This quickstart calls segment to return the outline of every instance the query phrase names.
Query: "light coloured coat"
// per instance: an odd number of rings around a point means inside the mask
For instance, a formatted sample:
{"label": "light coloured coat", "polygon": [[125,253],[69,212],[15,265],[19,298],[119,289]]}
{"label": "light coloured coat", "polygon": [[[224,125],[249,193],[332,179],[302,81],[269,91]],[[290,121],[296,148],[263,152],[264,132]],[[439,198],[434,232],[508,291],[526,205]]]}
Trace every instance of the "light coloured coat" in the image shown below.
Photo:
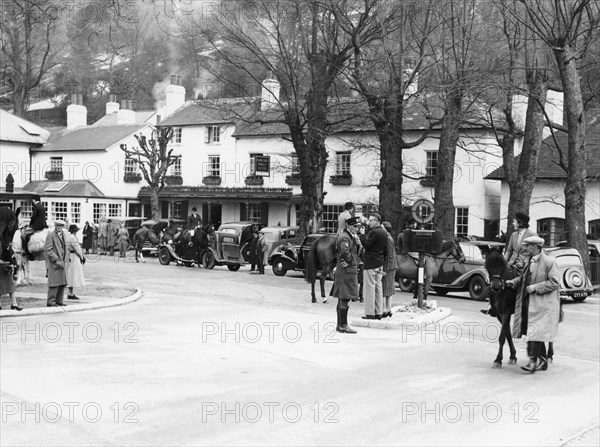
{"label": "light coloured coat", "polygon": [[68,250],[66,241],[67,237],[67,233],[63,230],[63,236],[64,244],[60,241],[59,237],[55,231],[51,231],[48,235],[45,242],[45,253],[47,261],[48,273],[48,286],[51,287],[65,286],[67,283],[67,278]]}
{"label": "light coloured coat", "polygon": [[[535,292],[529,295],[527,336],[529,341],[553,342],[558,332],[560,309],[560,271],[555,259],[547,255],[542,251],[538,260],[531,262],[529,269],[531,276],[529,284],[535,286]],[[525,289],[527,285],[525,279],[528,274],[527,268],[523,275],[514,280],[514,286],[518,291],[517,299],[522,302],[527,293]],[[518,338],[522,335],[520,327],[513,325],[513,337]]]}
{"label": "light coloured coat", "polygon": [[527,251],[522,247],[522,241],[526,238],[532,236],[536,236],[536,234],[533,230],[526,228],[522,237],[519,242],[519,230],[515,231],[512,233],[506,248],[504,256],[510,266],[515,265],[521,273],[528,261],[529,256]]}

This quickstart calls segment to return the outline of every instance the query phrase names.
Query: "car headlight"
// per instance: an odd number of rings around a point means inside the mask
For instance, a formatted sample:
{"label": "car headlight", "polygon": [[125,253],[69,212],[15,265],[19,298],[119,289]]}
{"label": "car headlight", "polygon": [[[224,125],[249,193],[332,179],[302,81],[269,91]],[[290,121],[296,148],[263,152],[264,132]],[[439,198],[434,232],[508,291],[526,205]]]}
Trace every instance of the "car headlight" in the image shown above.
{"label": "car headlight", "polygon": [[585,278],[584,273],[580,270],[576,268],[570,268],[565,272],[564,277],[564,281],[566,286],[570,288],[580,288],[584,286],[585,282]]}

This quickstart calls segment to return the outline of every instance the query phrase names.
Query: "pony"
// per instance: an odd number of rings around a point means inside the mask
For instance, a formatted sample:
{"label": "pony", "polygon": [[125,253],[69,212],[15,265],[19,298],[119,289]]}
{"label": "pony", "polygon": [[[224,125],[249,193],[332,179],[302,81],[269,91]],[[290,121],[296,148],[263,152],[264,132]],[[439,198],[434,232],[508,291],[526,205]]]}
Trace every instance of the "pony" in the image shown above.
{"label": "pony", "polygon": [[139,259],[145,264],[145,260],[143,256],[142,249],[145,242],[148,241],[154,245],[158,245],[160,241],[158,237],[151,228],[144,227],[140,227],[135,233],[133,237],[133,244],[135,248],[135,258],[136,262],[140,262]]}
{"label": "pony", "polygon": [[[438,254],[426,254],[424,260],[424,277],[423,300],[427,299],[429,289],[433,279],[436,277],[441,267],[451,256],[460,263],[465,262],[465,256],[457,240],[443,241],[441,245],[441,252]],[[399,253],[397,256],[397,276],[401,278],[410,279],[418,281],[418,260],[407,254]],[[415,299],[417,294],[417,286],[414,290]]]}
{"label": "pony", "polygon": [[516,350],[512,338],[510,324],[511,316],[515,311],[515,306],[517,290],[506,286],[506,281],[516,278],[519,275],[517,271],[508,266],[507,262],[503,255],[497,250],[491,250],[487,255],[485,261],[485,267],[490,277],[490,287],[489,292],[491,309],[489,313],[497,318],[501,325],[501,329],[499,337],[499,350],[493,364],[492,369],[501,368],[502,364],[504,343],[508,341],[510,352],[509,364],[517,364]]}
{"label": "pony", "polygon": [[326,235],[317,239],[312,243],[305,260],[305,280],[311,283],[311,302],[316,304],[315,288],[315,284],[318,271],[320,270],[320,286],[323,303],[327,302],[325,291],[325,281],[328,276],[333,277],[333,270],[336,265],[336,246],[337,236],[333,235]]}
{"label": "pony", "polygon": [[17,268],[17,273],[16,286],[33,284],[30,273],[30,256],[35,260],[45,260],[45,253],[44,251],[45,241],[50,231],[47,227],[32,234],[28,244],[29,257],[24,251],[22,233],[26,226],[22,223],[14,233],[11,246],[14,254]]}

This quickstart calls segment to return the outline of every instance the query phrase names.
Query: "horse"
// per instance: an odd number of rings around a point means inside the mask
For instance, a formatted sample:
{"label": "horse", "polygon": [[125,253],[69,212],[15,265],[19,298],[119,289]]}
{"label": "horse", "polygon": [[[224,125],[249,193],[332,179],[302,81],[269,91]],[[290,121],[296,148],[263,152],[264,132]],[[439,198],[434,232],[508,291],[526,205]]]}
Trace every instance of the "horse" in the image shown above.
{"label": "horse", "polygon": [[156,246],[160,241],[158,237],[151,228],[144,227],[140,227],[135,233],[133,239],[133,244],[135,248],[135,259],[138,263],[140,257],[144,264],[145,262],[142,251],[143,246],[146,241],[148,241]]}
{"label": "horse", "polygon": [[[424,260],[424,277],[423,300],[427,299],[429,289],[433,279],[436,277],[442,265],[448,260],[450,255],[460,263],[465,262],[465,256],[458,242],[454,239],[449,241],[443,241],[441,245],[441,252],[438,254],[426,254]],[[397,254],[398,274],[400,278],[410,279],[418,281],[418,260],[407,254]],[[416,299],[417,291],[417,287],[415,287],[414,292]]]}
{"label": "horse", "polygon": [[494,361],[492,368],[501,368],[503,357],[503,349],[505,341],[508,341],[510,352],[509,365],[517,363],[516,351],[511,334],[510,322],[511,316],[515,311],[515,306],[517,291],[505,285],[505,281],[515,279],[518,275],[517,271],[508,266],[507,262],[503,255],[497,250],[491,250],[487,255],[485,261],[485,268],[490,276],[490,287],[489,291],[491,308],[490,315],[496,316],[501,325],[501,329],[499,337],[499,350],[496,358]]}
{"label": "horse", "polygon": [[311,302],[316,304],[315,285],[317,274],[320,267],[320,286],[323,303],[327,302],[325,291],[325,281],[328,276],[333,276],[333,270],[336,264],[336,245],[337,237],[333,235],[326,235],[319,238],[313,242],[306,256],[305,265],[305,280],[311,283]]}
{"label": "horse", "polygon": [[26,226],[22,223],[14,233],[11,245],[17,268],[16,275],[17,273],[16,285],[31,285],[32,283],[30,272],[30,256],[35,260],[45,260],[45,242],[50,230],[45,228],[32,234],[28,243],[28,249],[29,257],[24,251],[22,233]]}
{"label": "horse", "polygon": [[189,260],[193,262],[182,261],[186,265],[191,266],[194,262],[199,265],[202,264],[204,254],[210,243],[210,238],[214,233],[214,227],[208,223],[206,224],[197,226],[191,230],[187,229],[184,229],[174,248],[177,255],[184,260]]}

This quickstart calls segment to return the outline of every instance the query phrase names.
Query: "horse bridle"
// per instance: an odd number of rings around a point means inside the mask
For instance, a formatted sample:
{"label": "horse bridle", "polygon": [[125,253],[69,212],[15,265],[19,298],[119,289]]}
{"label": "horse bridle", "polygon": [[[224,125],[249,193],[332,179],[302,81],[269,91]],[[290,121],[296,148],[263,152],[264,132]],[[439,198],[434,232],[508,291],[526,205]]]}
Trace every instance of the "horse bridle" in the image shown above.
{"label": "horse bridle", "polygon": [[500,276],[502,275],[491,275],[490,278],[490,290],[495,293],[497,293],[505,289],[506,289],[506,284],[505,280]]}

